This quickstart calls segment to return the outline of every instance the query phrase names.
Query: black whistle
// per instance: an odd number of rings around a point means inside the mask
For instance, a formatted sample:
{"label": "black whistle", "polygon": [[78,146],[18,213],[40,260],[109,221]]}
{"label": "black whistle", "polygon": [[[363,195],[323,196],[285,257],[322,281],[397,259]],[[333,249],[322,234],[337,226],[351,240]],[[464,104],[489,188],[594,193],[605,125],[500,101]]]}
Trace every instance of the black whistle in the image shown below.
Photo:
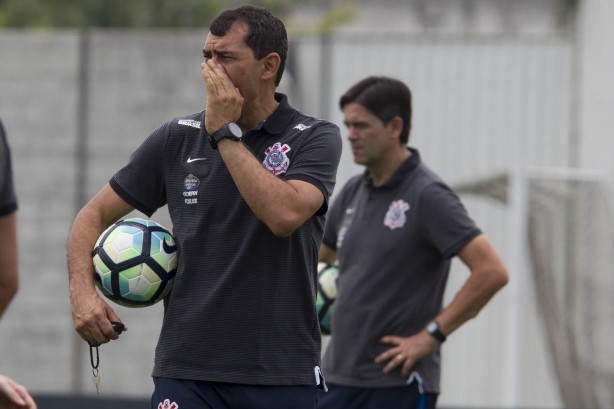
{"label": "black whistle", "polygon": [[125,329],[124,323],[112,321],[113,328],[118,335],[122,333]]}

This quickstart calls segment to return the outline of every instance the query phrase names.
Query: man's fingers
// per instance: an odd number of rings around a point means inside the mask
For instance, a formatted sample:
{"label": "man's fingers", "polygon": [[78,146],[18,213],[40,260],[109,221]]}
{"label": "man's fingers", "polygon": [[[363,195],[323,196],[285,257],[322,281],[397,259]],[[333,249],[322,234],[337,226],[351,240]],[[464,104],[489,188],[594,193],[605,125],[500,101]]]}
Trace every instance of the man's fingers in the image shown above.
{"label": "man's fingers", "polygon": [[218,65],[211,61],[207,61],[206,63],[203,63],[203,68],[204,78],[209,92],[215,92],[216,95],[226,92],[233,89],[234,87],[231,82],[225,71]]}
{"label": "man's fingers", "polygon": [[406,360],[403,364],[401,371],[402,376],[404,377],[408,377],[414,365],[414,363],[412,360],[408,359],[406,359]]}
{"label": "man's fingers", "polygon": [[403,339],[402,337],[392,335],[388,335],[381,338],[380,337],[380,342],[383,343],[397,346],[400,345],[400,344]]}
{"label": "man's fingers", "polygon": [[388,373],[392,371],[396,368],[401,365],[405,362],[406,358],[402,353],[396,353],[388,358],[389,360],[387,364],[385,366],[383,370],[384,373]]}

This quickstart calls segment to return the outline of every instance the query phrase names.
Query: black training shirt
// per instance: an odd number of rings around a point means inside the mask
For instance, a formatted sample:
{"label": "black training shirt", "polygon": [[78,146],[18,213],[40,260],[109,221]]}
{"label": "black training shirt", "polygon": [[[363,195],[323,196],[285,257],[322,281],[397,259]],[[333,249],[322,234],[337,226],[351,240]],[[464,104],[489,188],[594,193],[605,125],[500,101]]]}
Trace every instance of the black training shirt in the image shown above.
{"label": "black training shirt", "polygon": [[151,134],[132,156],[128,164],[110,179],[111,186],[126,201],[149,216],[167,203],[179,252],[178,272],[166,306],[162,330],[156,350],[154,376],[199,380],[269,385],[315,384],[314,369],[320,362],[320,335],[315,306],[316,271],[318,250],[322,238],[328,199],[333,191],[341,150],[339,128],[331,123],[308,116],[290,107],[284,94],[275,94],[280,106],[265,122],[244,135],[243,141],[265,168],[284,180],[299,179],[315,185],[324,195],[324,206],[288,238],[275,237],[263,222],[257,219],[240,194],[218,151],[212,148],[205,130],[203,112],[169,121]]}

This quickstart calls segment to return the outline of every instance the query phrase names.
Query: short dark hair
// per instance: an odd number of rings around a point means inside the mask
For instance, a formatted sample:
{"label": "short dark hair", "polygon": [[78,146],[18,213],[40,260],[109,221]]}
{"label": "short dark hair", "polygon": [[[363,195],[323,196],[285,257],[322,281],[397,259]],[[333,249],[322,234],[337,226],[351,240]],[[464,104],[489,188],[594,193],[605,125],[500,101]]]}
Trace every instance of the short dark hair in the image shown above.
{"label": "short dark hair", "polygon": [[281,60],[276,79],[276,85],[279,85],[284,71],[288,49],[288,41],[286,29],[282,21],[263,8],[254,6],[242,6],[235,9],[225,11],[215,18],[210,25],[210,31],[213,35],[220,36],[224,36],[235,22],[239,21],[245,23],[248,27],[248,32],[245,37],[244,42],[253,52],[256,59],[260,60],[273,51],[278,54]]}
{"label": "short dark hair", "polygon": [[358,82],[345,92],[340,99],[339,104],[342,110],[348,103],[357,103],[363,106],[377,117],[384,123],[388,123],[392,119],[397,116],[401,117],[403,122],[403,128],[400,137],[400,142],[406,145],[409,140],[409,136],[411,128],[412,106],[412,98],[410,89],[406,84],[399,80],[393,78],[382,76],[370,76]]}

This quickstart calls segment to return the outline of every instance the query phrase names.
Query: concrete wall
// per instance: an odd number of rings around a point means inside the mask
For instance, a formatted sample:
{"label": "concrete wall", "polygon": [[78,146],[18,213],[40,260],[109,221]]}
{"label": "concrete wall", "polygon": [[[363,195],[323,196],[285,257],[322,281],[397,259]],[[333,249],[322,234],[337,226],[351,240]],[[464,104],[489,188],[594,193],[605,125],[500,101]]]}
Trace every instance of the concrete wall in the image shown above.
{"label": "concrete wall", "polygon": [[[17,188],[20,200],[19,223],[22,288],[0,327],[0,369],[38,393],[94,393],[87,345],[74,334],[70,317],[65,260],[65,237],[76,210],[102,186],[150,131],[171,117],[202,110],[205,97],[199,70],[204,31],[95,31],[84,46],[78,32],[42,32],[0,31],[0,112],[13,147]],[[407,81],[414,93],[415,115],[411,143],[420,149],[426,162],[452,184],[501,171],[537,166],[567,166],[570,154],[571,46],[566,37],[500,38],[429,37],[403,34],[393,37],[352,35],[333,36],[325,47],[318,37],[301,36],[293,39],[294,62],[282,85],[298,108],[320,115],[342,125],[336,102],[340,94],[361,77],[373,74],[393,75]],[[468,210],[493,241],[510,267],[512,279],[519,283],[514,293],[502,292],[477,319],[453,335],[445,345],[442,406],[551,408],[560,405],[536,315],[534,297],[523,265],[514,261],[516,237],[510,237],[512,219],[506,208],[467,197]],[[115,308],[131,329],[119,341],[100,347],[102,388],[104,394],[142,398],[149,396],[153,388],[149,375],[162,312],[160,306],[137,310]],[[339,174],[339,186],[358,170],[346,149]],[[449,298],[467,276],[461,266],[455,266],[449,290]],[[507,322],[510,314],[523,317],[520,336]],[[164,209],[153,218],[169,225]],[[87,60],[88,76],[80,76],[79,66]],[[86,156],[79,154],[78,146],[85,142]],[[87,98],[78,92],[87,89]]]}
{"label": "concrete wall", "polygon": [[614,70],[614,30],[611,23],[614,18],[614,5],[611,1],[603,0],[580,1],[581,7],[578,22],[577,47],[577,54],[576,58],[577,68],[578,99],[573,113],[577,121],[576,130],[578,138],[577,149],[578,164],[583,167],[594,167],[608,171],[610,177],[614,176],[614,162],[612,158],[613,149],[612,142],[614,135],[614,82],[611,77]]}

